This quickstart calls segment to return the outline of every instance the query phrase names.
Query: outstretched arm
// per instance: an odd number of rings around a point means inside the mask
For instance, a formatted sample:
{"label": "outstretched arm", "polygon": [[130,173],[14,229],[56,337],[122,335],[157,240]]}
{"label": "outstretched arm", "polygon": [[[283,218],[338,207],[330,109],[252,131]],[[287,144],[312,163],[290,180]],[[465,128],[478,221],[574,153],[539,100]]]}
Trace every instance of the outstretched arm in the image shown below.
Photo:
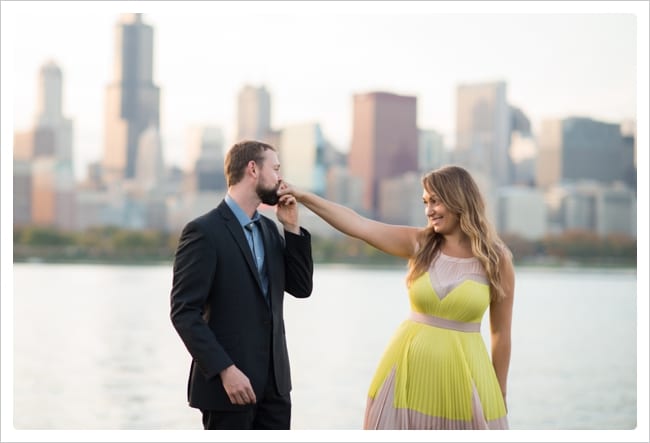
{"label": "outstretched arm", "polygon": [[416,249],[416,238],[420,229],[413,227],[387,224],[372,220],[362,216],[353,210],[337,203],[330,201],[310,192],[302,191],[285,182],[279,191],[279,195],[291,194],[301,203],[337,230],[349,236],[360,239],[374,247],[388,254],[401,257],[408,258],[414,254]]}

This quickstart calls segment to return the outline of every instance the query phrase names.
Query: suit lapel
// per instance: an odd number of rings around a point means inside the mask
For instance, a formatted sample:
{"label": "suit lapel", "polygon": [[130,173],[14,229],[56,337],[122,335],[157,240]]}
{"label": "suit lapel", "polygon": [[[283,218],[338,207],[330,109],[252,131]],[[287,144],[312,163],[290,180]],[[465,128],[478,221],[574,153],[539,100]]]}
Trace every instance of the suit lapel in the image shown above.
{"label": "suit lapel", "polygon": [[265,263],[267,268],[267,272],[269,276],[269,280],[273,271],[272,267],[275,261],[272,258],[270,252],[272,250],[270,244],[270,237],[269,228],[263,215],[261,219],[259,224],[263,241],[265,254]]}
{"label": "suit lapel", "polygon": [[272,240],[270,231],[271,227],[267,223],[267,219],[262,215],[260,220],[259,225],[264,246],[265,256],[265,264],[269,287],[268,290],[268,296],[272,307],[273,303],[272,295],[274,292],[272,287],[275,279],[272,277],[275,275],[277,262],[274,250],[271,245]]}
{"label": "suit lapel", "polygon": [[226,227],[230,232],[242,253],[251,272],[254,276],[261,291],[262,291],[262,283],[251,251],[243,229],[239,222],[225,202],[221,202],[223,203],[219,206],[220,212],[224,220]]}

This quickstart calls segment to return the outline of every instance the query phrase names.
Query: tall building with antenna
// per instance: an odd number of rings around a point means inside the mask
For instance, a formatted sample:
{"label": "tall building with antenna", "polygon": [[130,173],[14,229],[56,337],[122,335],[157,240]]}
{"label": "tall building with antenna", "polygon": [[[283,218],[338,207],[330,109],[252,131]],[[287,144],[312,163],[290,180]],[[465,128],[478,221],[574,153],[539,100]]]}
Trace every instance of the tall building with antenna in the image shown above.
{"label": "tall building with antenna", "polygon": [[159,113],[160,91],[153,81],[153,60],[154,34],[152,26],[144,23],[140,13],[122,14],[115,28],[115,60],[112,80],[106,90],[104,154],[102,163],[105,181],[110,182],[118,180],[135,178],[137,169],[138,150],[141,135],[149,128],[159,129]]}

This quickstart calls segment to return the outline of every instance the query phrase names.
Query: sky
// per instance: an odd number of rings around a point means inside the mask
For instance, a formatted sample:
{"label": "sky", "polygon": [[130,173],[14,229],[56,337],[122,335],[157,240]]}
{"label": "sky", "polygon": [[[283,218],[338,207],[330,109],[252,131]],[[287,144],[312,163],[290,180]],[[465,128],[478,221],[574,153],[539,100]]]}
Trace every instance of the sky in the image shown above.
{"label": "sky", "polygon": [[[238,90],[245,84],[266,85],[272,100],[272,126],[277,129],[290,124],[319,122],[324,134],[340,151],[347,151],[351,137],[352,95],[377,90],[417,96],[418,127],[440,131],[450,147],[453,143],[455,124],[455,92],[459,84],[492,81],[506,81],[508,103],[525,111],[536,131],[543,119],[583,116],[614,123],[637,118],[639,185],[638,237],[639,251],[638,269],[648,269],[647,195],[648,181],[648,2],[556,2],[468,2],[389,1],[191,2],[1,1],[2,131],[2,350],[11,350],[11,290],[11,234],[7,222],[11,213],[11,151],[13,131],[29,130],[35,118],[38,71],[45,62],[53,59],[63,70],[64,115],[74,120],[74,150],[77,177],[84,176],[86,163],[101,160],[105,88],[111,81],[114,58],[114,35],[120,12],[143,12],[144,21],[154,27],[154,81],[161,89],[161,129],[165,160],[170,164],[183,164],[189,128],[205,124],[222,127],[228,147],[233,141]],[[639,377],[639,392],[646,396],[639,417],[647,417],[647,377]],[[647,321],[639,342],[639,351],[647,353]],[[640,276],[638,294],[647,294],[647,276]],[[639,297],[639,312],[648,312],[648,297]],[[648,375],[647,360],[640,360],[640,373]],[[8,368],[3,357],[3,393]],[[7,409],[3,395],[3,424]],[[647,418],[641,430],[647,432]],[[33,434],[25,439],[39,440]]]}
{"label": "sky", "polygon": [[[121,12],[143,12],[144,21],[154,27],[154,81],[161,89],[161,132],[166,163],[183,165],[190,127],[207,124],[221,127],[227,148],[234,142],[237,93],[244,84],[264,85],[272,95],[272,128],[308,122],[319,122],[325,137],[344,153],[350,148],[353,94],[380,90],[417,97],[418,128],[440,131],[448,148],[454,145],[456,93],[458,84],[506,81],[508,102],[526,112],[536,130],[542,119],[584,116],[615,123],[637,117],[636,69],[638,22],[634,7],[605,2],[549,2],[535,7],[531,2],[358,2],[184,2],[137,2],[89,2],[9,2],[12,19],[10,34],[13,57],[13,129],[28,130],[35,120],[39,68],[46,62],[53,59],[63,70],[64,115],[74,121],[74,147],[77,177],[85,176],[87,163],[101,159],[103,146],[105,89],[113,79],[115,28]],[[524,3],[527,7],[514,7],[509,3]]]}

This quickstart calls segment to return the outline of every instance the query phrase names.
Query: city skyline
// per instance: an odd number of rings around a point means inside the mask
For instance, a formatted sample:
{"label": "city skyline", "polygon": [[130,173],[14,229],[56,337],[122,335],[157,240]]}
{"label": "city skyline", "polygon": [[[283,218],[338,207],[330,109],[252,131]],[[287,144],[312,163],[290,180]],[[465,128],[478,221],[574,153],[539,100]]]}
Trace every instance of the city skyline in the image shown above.
{"label": "city skyline", "polygon": [[[325,136],[343,150],[350,145],[354,94],[377,91],[418,96],[418,128],[440,131],[448,145],[455,130],[456,88],[462,84],[505,81],[509,103],[525,112],[537,132],[541,119],[583,116],[613,123],[636,116],[638,147],[638,269],[648,268],[648,2],[476,2],[339,2],[184,2],[81,2],[2,2],[2,198],[2,318],[3,378],[2,421],[8,436],[32,439],[35,434],[13,430],[12,354],[13,344],[13,291],[11,219],[12,189],[10,156],[14,131],[29,130],[35,123],[39,69],[53,59],[63,72],[63,116],[73,121],[76,176],[86,176],[80,166],[103,159],[105,92],[110,82],[115,56],[115,29],[121,12],[142,12],[144,21],[154,28],[154,80],[161,89],[161,124],[166,163],[183,165],[189,126],[204,124],[217,125],[225,131],[227,148],[236,129],[236,96],[244,85],[266,86],[271,96],[273,129],[308,122],[320,122]],[[647,431],[647,323],[642,317],[637,326],[639,424],[632,437]],[[641,271],[637,281],[637,312],[648,320],[648,276]],[[95,431],[65,432],[64,439],[95,439]],[[253,54],[248,32],[262,39],[262,48]],[[126,431],[116,431],[115,437],[144,438]],[[528,433],[513,430],[508,439],[519,440]],[[576,67],[575,77],[557,67]],[[468,36],[465,41],[454,37],[456,29]],[[562,439],[578,438],[558,430]],[[191,48],[187,42],[203,42]]]}
{"label": "city skyline", "polygon": [[[625,8],[614,2],[568,8],[538,7],[525,15],[525,9],[508,7],[502,12],[480,14],[483,4],[477,4],[476,14],[455,14],[460,10],[443,2],[414,2],[396,8],[393,2],[378,2],[372,15],[355,2],[345,7],[315,3],[311,9],[275,2],[275,9],[257,3],[253,16],[237,3],[223,2],[181,10],[173,3],[137,4],[145,22],[154,28],[154,82],[161,87],[161,134],[166,164],[183,165],[189,128],[207,124],[222,127],[227,147],[235,140],[237,94],[245,85],[266,86],[271,96],[271,124],[274,129],[307,122],[320,123],[324,136],[345,153],[351,140],[353,94],[378,91],[417,96],[418,127],[442,132],[446,146],[454,147],[457,86],[464,84],[505,81],[508,101],[529,116],[535,132],[542,119],[584,116],[612,123],[638,117],[636,83],[639,32],[647,32],[629,4]],[[115,56],[114,39],[120,13],[129,11],[128,6],[85,1],[93,6],[75,6],[64,14],[63,9],[12,7],[13,27],[9,32],[14,53],[14,84],[13,128],[18,131],[28,129],[35,118],[37,74],[41,65],[53,59],[63,71],[63,115],[73,120],[76,176],[85,176],[85,164],[102,159],[104,144],[104,92],[110,83]],[[68,32],[58,32],[63,23]]]}

